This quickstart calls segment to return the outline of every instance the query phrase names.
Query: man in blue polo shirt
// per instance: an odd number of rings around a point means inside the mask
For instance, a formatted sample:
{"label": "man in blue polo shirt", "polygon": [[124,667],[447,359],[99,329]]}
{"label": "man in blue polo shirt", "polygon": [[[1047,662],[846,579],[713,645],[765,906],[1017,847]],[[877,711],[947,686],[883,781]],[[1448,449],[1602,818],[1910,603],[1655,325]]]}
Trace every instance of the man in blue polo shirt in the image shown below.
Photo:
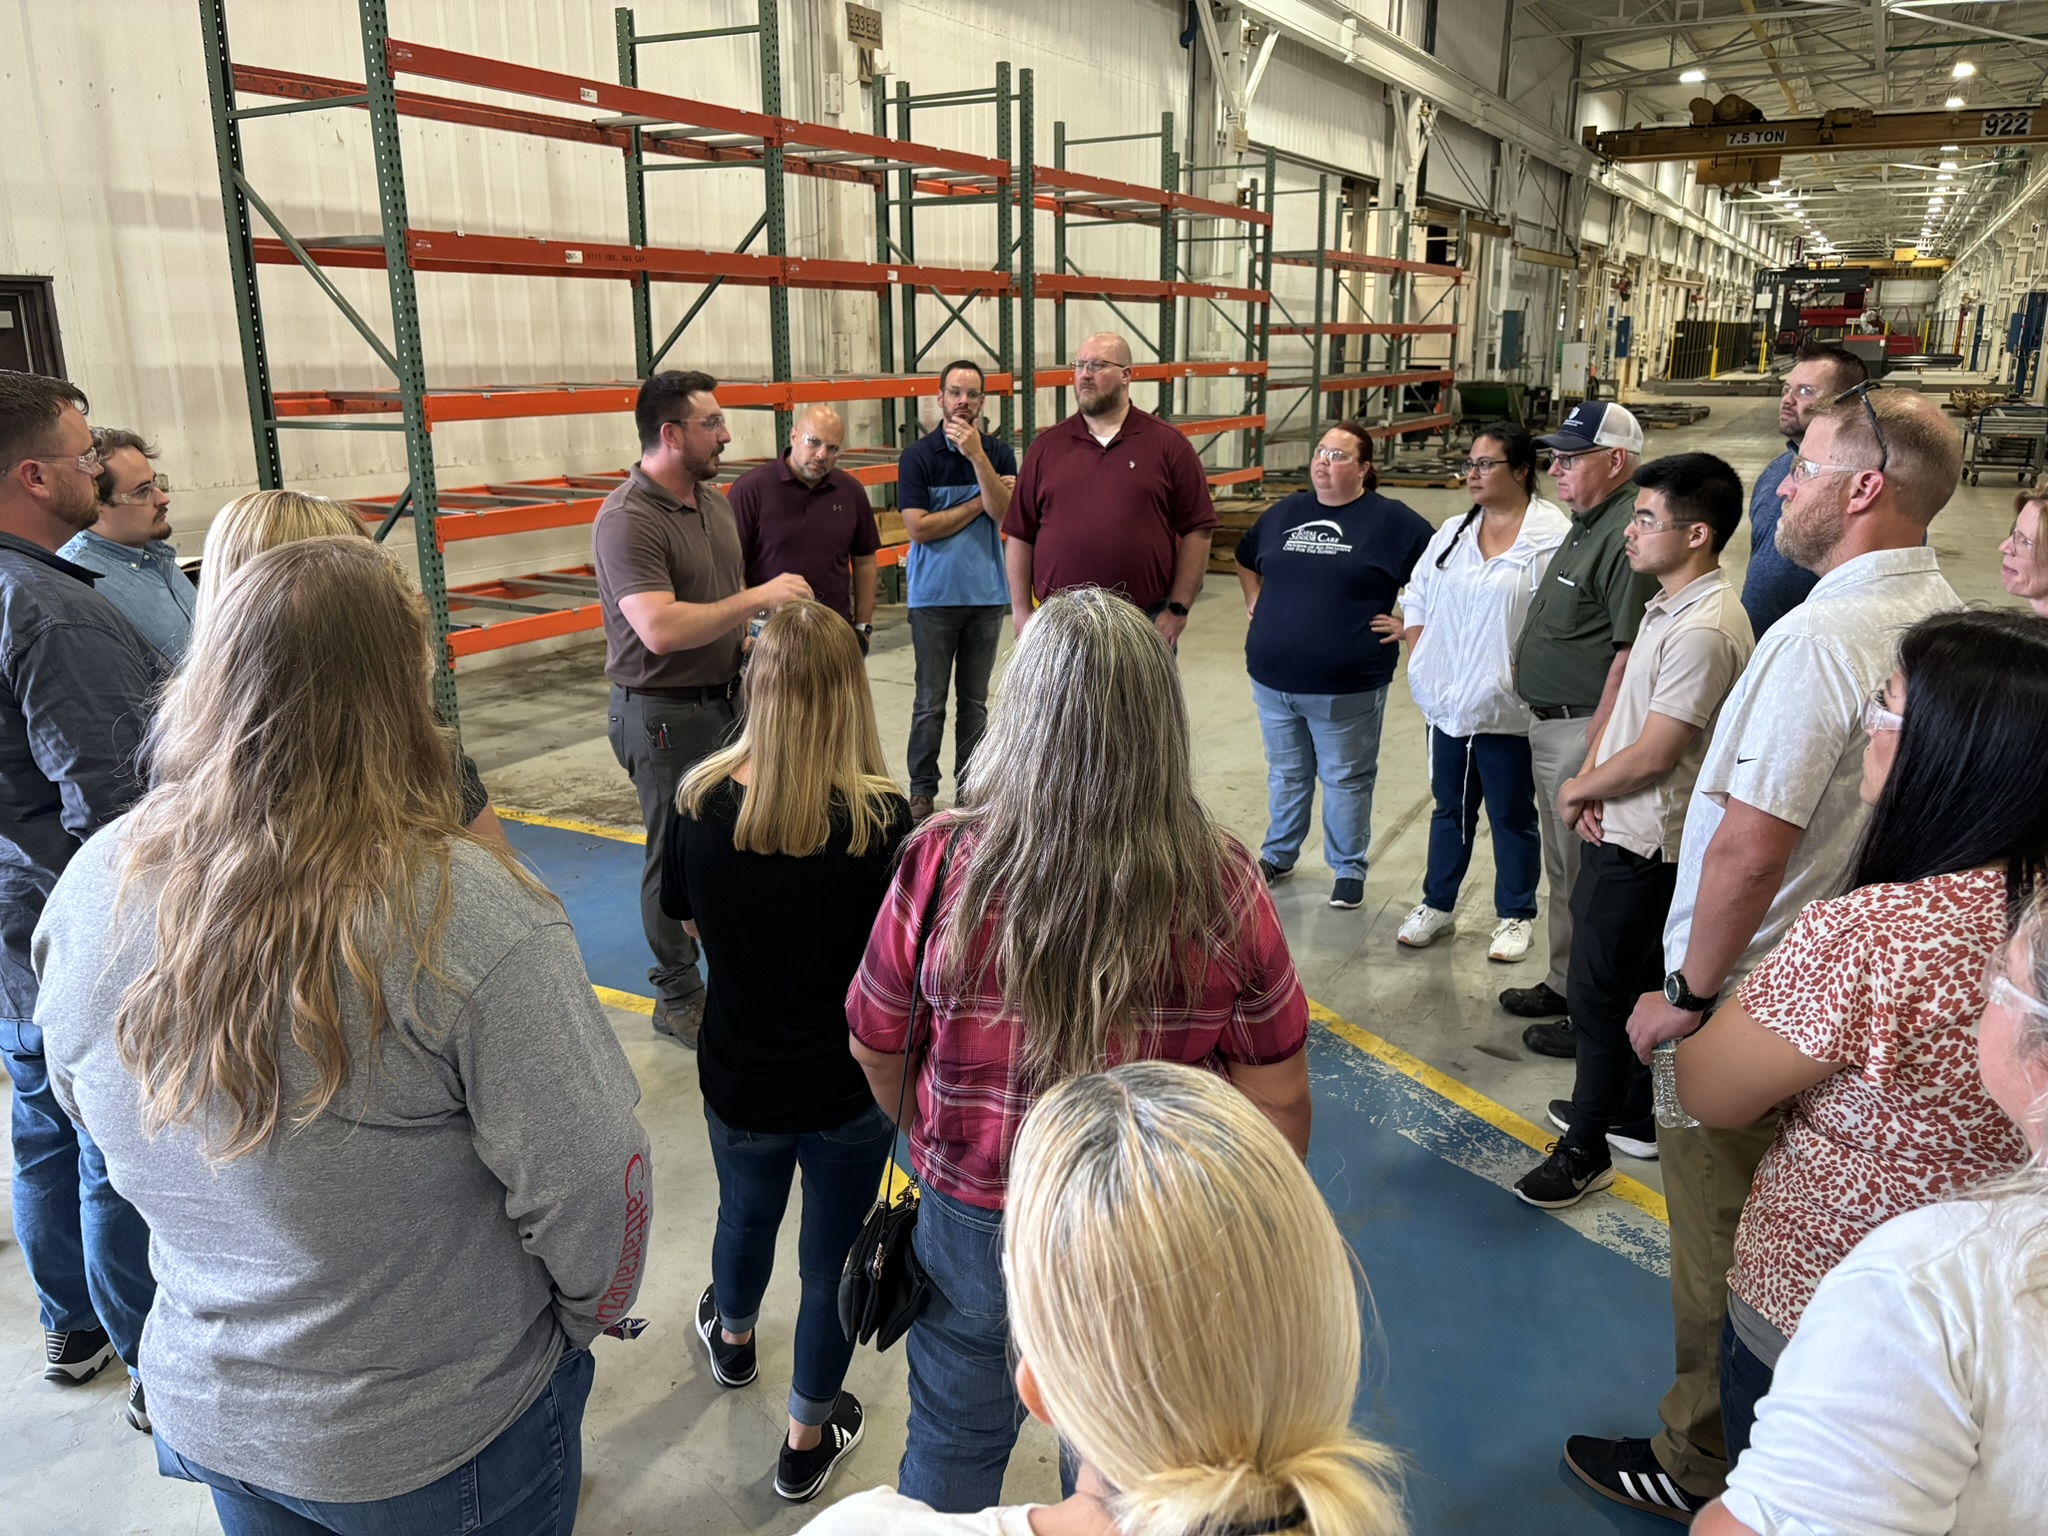
{"label": "man in blue polo shirt", "polygon": [[908,755],[911,811],[918,821],[932,813],[939,782],[939,762],[949,685],[956,691],[954,786],[957,798],[986,721],[988,689],[1009,596],[999,529],[1009,506],[1018,466],[1010,445],[980,430],[986,376],[977,364],[964,360],[949,364],[940,374],[940,427],[903,450],[899,463],[896,499],[912,546],[907,558],[907,602],[917,670]]}
{"label": "man in blue polo shirt", "polygon": [[1783,616],[1804,602],[1820,578],[1779,552],[1774,539],[1783,503],[1779,491],[1797,456],[1799,445],[1813,416],[1840,393],[1865,381],[1869,374],[1863,361],[1842,347],[1809,342],[1801,346],[1784,383],[1775,429],[1787,443],[1786,449],[1757,475],[1750,497],[1751,548],[1741,598],[1758,640]]}

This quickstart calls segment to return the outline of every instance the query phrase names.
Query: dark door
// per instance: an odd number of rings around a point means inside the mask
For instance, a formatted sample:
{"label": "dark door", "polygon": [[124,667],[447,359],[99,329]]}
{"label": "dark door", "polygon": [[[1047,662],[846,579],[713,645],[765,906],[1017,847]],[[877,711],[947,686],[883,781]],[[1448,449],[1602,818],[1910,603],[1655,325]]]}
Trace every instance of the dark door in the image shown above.
{"label": "dark door", "polygon": [[51,279],[47,277],[0,275],[0,368],[65,378]]}

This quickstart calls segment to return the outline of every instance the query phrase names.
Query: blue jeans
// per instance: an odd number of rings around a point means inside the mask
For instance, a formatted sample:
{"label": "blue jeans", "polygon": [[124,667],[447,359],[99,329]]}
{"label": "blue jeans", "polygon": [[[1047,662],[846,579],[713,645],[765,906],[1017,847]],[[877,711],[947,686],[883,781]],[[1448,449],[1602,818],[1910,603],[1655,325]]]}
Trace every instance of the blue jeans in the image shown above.
{"label": "blue jeans", "polygon": [[210,1489],[224,1536],[561,1536],[573,1536],[582,1470],[581,1427],[595,1365],[588,1349],[566,1353],[546,1387],[525,1412],[467,1463],[424,1487],[391,1498],[359,1502],[335,1502],[300,1499],[244,1483],[189,1460],[156,1437],[159,1471],[165,1476],[203,1483]]}
{"label": "blue jeans", "polygon": [[925,1187],[921,1195],[914,1248],[931,1281],[928,1304],[907,1335],[910,1407],[906,1447],[899,1469],[898,1491],[946,1513],[973,1513],[999,1503],[1006,1468],[1026,1414],[1016,1393],[1009,1353],[1006,1295],[1001,1265],[1003,1214],[972,1206]]}
{"label": "blue jeans", "polygon": [[1269,825],[1260,858],[1282,870],[1293,868],[1307,832],[1316,780],[1323,783],[1324,858],[1338,879],[1365,879],[1372,805],[1387,687],[1351,694],[1321,695],[1281,693],[1253,681],[1251,685],[1268,763]]}
{"label": "blue jeans", "polygon": [[719,1206],[712,1253],[713,1286],[721,1327],[737,1335],[755,1328],[774,1264],[776,1241],[795,1171],[803,1169],[803,1209],[798,1251],[801,1291],[796,1327],[794,1373],[786,1411],[799,1424],[823,1426],[836,1405],[853,1350],[838,1321],[837,1288],[848,1254],[875,1199],[896,1132],[887,1115],[875,1104],[839,1128],[818,1132],[778,1134],[747,1132],[726,1125],[706,1103],[704,1110],[719,1188]]}
{"label": "blue jeans", "polygon": [[155,1283],[149,1263],[147,1226],[131,1204],[111,1187],[101,1150],[64,1114],[49,1085],[41,1029],[29,1021],[0,1020],[0,1052],[14,1087],[11,1131],[14,1157],[12,1199],[14,1230],[39,1298],[42,1326],[52,1332],[72,1332],[104,1327],[116,1352],[133,1373],[139,1370],[142,1329],[154,1298]]}
{"label": "blue jeans", "polygon": [[1542,849],[1531,751],[1527,737],[1481,734],[1466,738],[1451,737],[1433,729],[1428,730],[1431,786],[1434,796],[1423,901],[1436,911],[1453,911],[1469,864],[1483,798],[1493,834],[1496,915],[1502,919],[1533,919],[1537,913],[1536,894],[1542,867]]}
{"label": "blue jeans", "polygon": [[1721,1336],[1719,1365],[1722,1424],[1728,1465],[1731,1470],[1749,1446],[1760,1401],[1770,1392],[1775,1370],[1756,1355],[1735,1331],[1732,1319],[1724,1317]]}

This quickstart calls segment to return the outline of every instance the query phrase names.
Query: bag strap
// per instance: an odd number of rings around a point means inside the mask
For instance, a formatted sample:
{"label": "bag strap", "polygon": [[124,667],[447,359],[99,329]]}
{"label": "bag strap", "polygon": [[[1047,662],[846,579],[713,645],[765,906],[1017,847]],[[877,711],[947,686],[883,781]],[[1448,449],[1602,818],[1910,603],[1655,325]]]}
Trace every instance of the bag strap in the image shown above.
{"label": "bag strap", "polygon": [[[922,994],[921,973],[933,927],[939,911],[954,850],[957,827],[949,829],[920,925],[916,942],[909,989],[910,1009],[903,1056],[904,1067],[899,1086],[899,1097],[893,1120],[901,1128],[903,1111],[912,1069],[912,1058],[919,1004]],[[893,1204],[894,1198],[890,1186],[895,1168],[895,1161],[892,1155],[886,1174],[882,1202],[885,1206]],[[908,1176],[908,1184],[915,1184],[913,1174]]]}

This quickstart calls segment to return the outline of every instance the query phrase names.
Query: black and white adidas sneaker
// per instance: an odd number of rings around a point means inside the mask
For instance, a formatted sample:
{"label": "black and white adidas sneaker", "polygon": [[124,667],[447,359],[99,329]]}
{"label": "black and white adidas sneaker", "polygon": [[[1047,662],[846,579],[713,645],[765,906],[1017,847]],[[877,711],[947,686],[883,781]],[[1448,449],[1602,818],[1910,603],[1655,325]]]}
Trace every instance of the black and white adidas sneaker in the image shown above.
{"label": "black and white adidas sneaker", "polygon": [[1615,1502],[1689,1526],[1695,1514],[1711,1500],[1688,1493],[1660,1466],[1648,1439],[1608,1439],[1575,1435],[1566,1442],[1564,1457],[1567,1466],[1593,1490]]}
{"label": "black and white adidas sneaker", "polygon": [[828,1421],[822,1427],[822,1436],[817,1447],[799,1452],[783,1442],[773,1489],[780,1498],[797,1504],[812,1501],[822,1492],[834,1468],[860,1444],[864,1431],[864,1413],[858,1398],[842,1390]]}
{"label": "black and white adidas sneaker", "polygon": [[79,1385],[92,1379],[114,1360],[115,1353],[105,1329],[95,1327],[65,1332],[45,1331],[46,1357],[44,1379],[63,1385]]}

